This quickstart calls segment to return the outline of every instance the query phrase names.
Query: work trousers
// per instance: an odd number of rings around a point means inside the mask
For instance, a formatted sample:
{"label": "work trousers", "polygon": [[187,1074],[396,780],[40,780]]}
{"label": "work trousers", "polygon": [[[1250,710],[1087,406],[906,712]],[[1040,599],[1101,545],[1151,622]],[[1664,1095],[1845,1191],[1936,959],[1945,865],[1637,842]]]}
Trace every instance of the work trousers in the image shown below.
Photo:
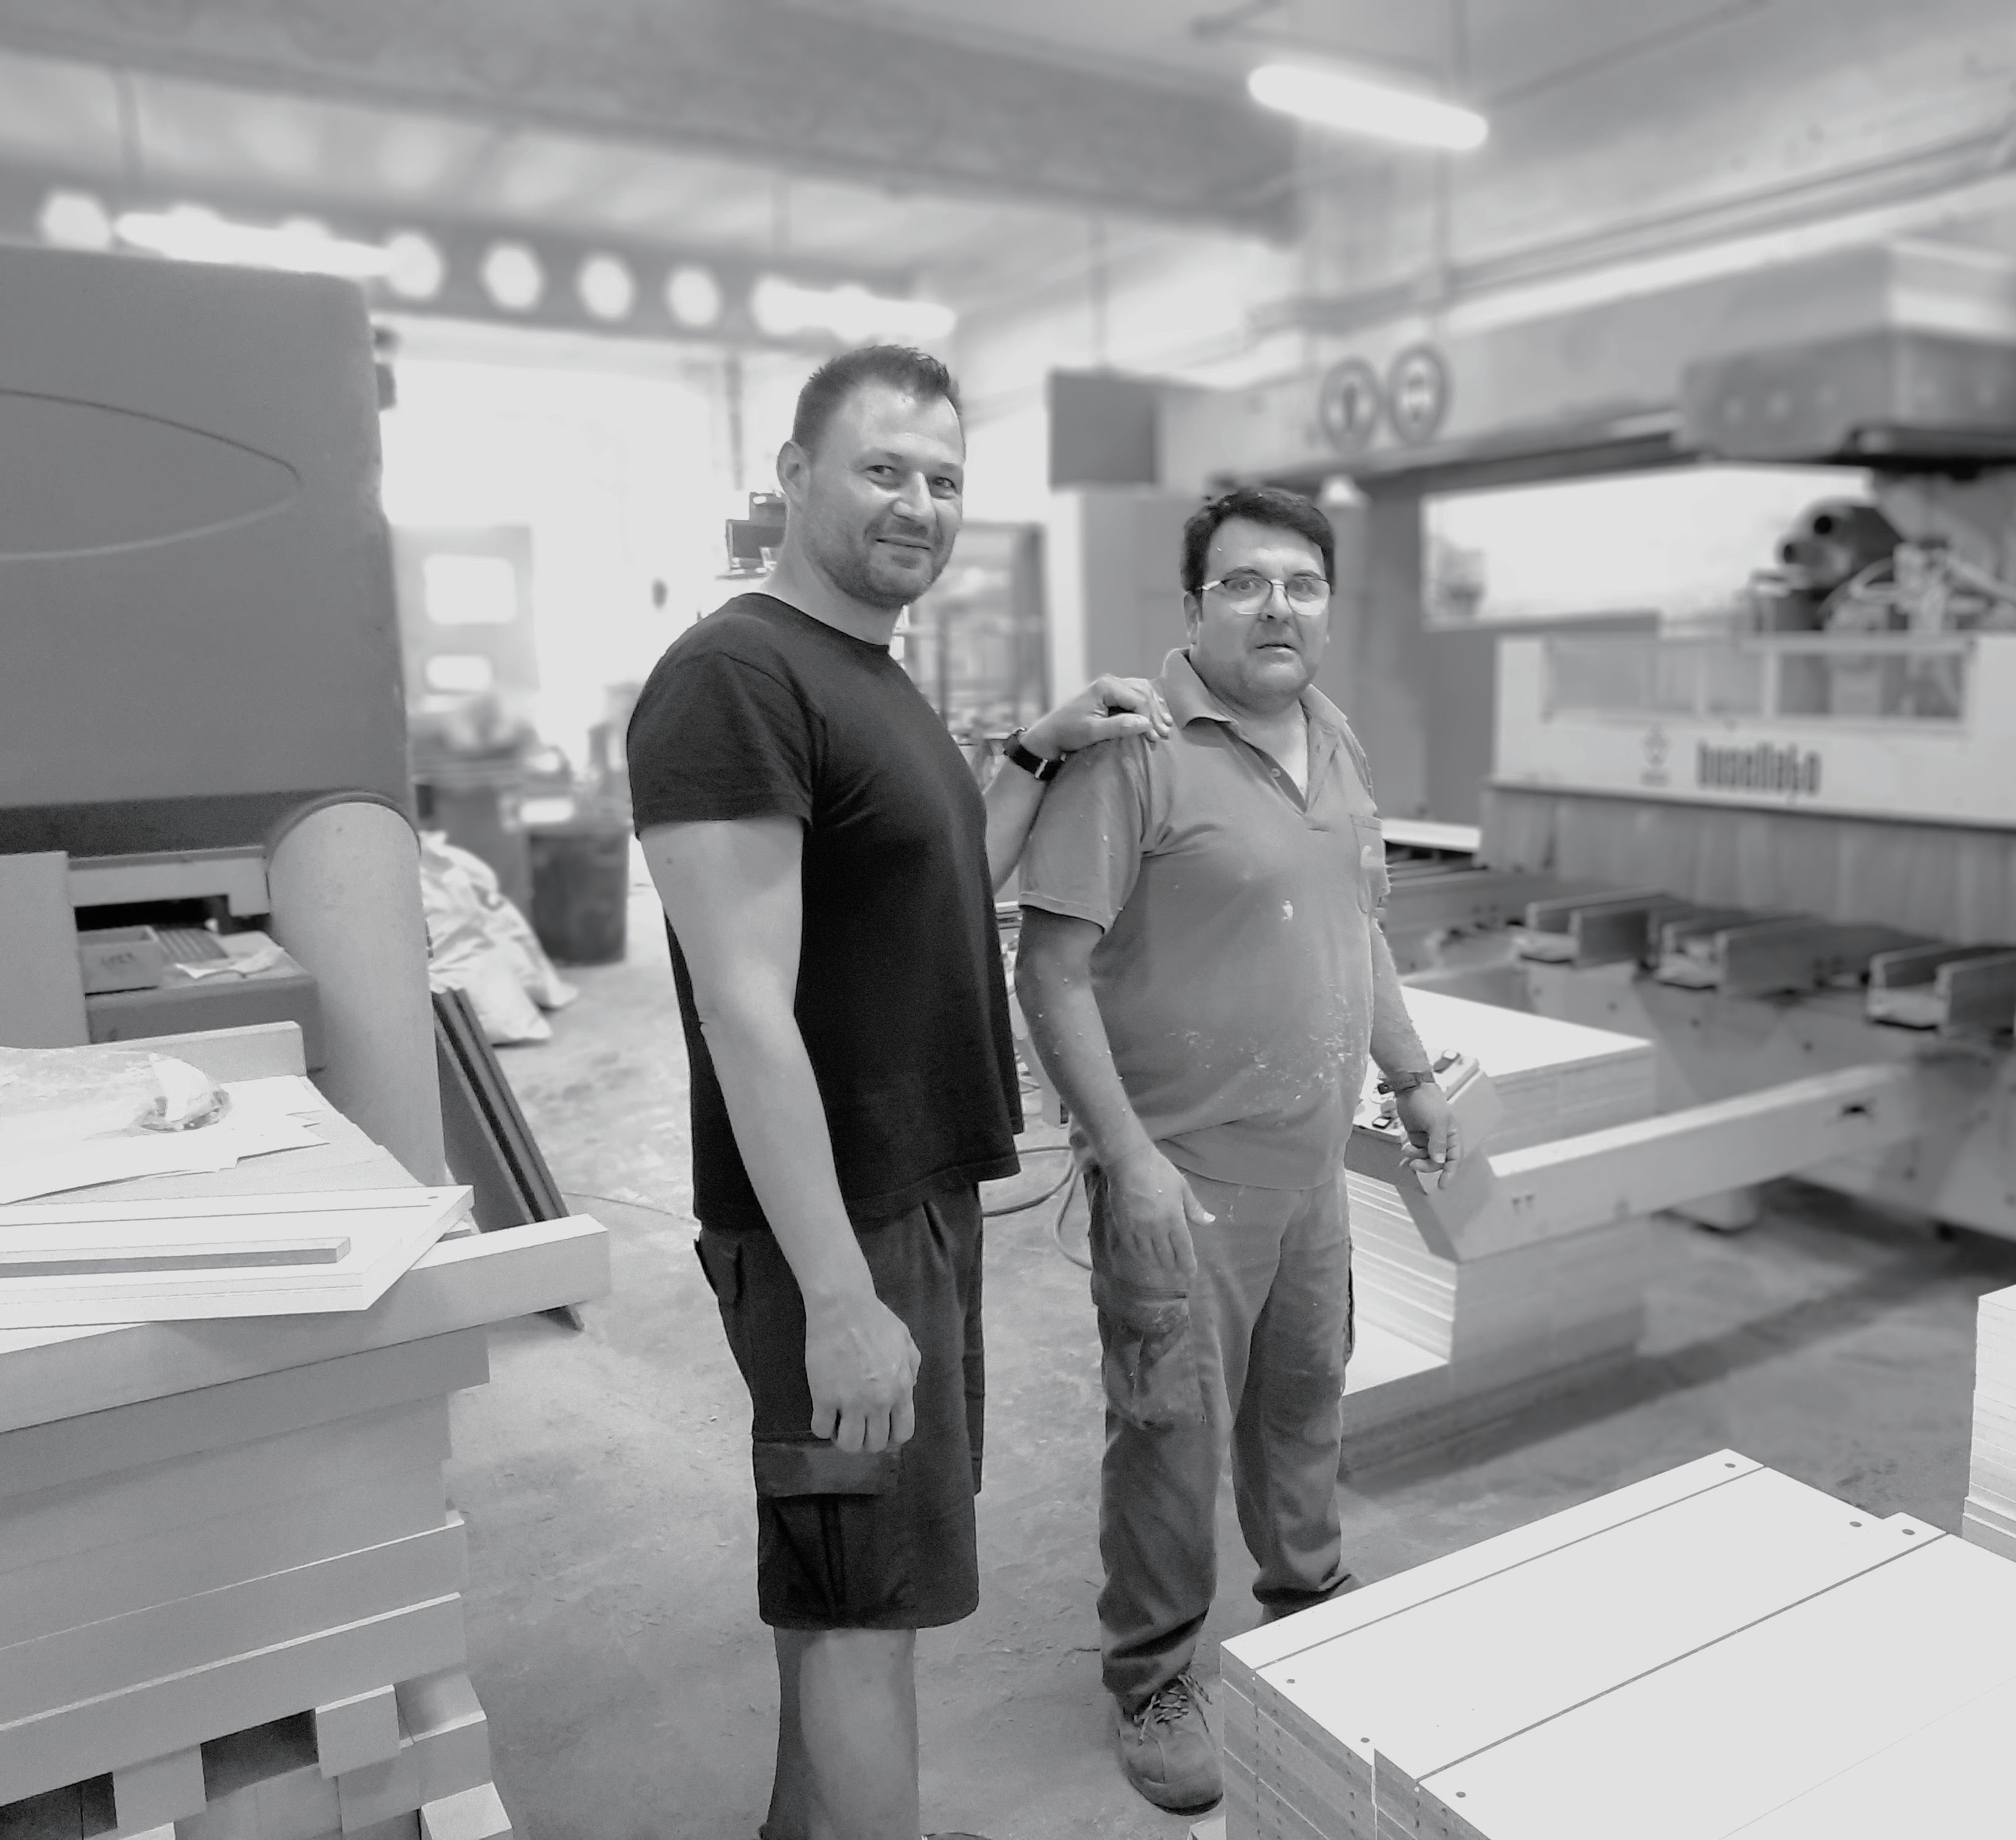
{"label": "work trousers", "polygon": [[1216,1586],[1216,1493],[1229,1446],[1241,1532],[1260,1569],[1253,1590],[1262,1605],[1278,1615],[1319,1602],[1345,1585],[1337,1493],[1344,1379],[1352,1341],[1349,1226],[1342,1179],[1309,1190],[1272,1190],[1186,1177],[1212,1222],[1193,1229],[1197,1269],[1188,1281],[1157,1269],[1129,1269],[1113,1249],[1106,1187],[1096,1168],[1087,1171],[1094,1292],[1102,1344],[1107,1405],[1100,1536],[1106,1580],[1099,1600],[1104,1684],[1130,1715],[1190,1665]]}

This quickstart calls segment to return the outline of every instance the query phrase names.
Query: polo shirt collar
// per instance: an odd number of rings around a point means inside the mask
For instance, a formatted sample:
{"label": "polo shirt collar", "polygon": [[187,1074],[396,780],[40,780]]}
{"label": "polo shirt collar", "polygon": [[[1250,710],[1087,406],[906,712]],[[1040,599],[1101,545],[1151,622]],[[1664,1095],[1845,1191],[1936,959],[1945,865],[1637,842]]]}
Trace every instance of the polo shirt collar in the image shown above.
{"label": "polo shirt collar", "polygon": [[[1239,719],[1222,705],[1202,680],[1183,647],[1168,653],[1158,682],[1173,719],[1179,728],[1199,719],[1218,721],[1237,732]],[[1345,718],[1332,701],[1312,684],[1304,688],[1298,700],[1311,723],[1340,733],[1346,730]]]}

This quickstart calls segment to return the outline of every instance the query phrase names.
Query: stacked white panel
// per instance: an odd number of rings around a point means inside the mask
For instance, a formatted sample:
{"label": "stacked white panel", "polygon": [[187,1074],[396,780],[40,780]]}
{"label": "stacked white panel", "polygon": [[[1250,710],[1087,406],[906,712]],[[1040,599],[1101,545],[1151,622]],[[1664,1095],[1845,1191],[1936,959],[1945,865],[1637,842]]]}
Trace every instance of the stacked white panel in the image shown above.
{"label": "stacked white panel", "polygon": [[1423,1566],[1223,1645],[1227,1840],[1314,1835],[1328,1840],[1857,1840],[1901,1832],[1985,1833],[2016,1831],[2004,1737],[2016,1694],[2016,1568],[1903,1514],[1881,1520],[1725,1451]]}
{"label": "stacked white panel", "polygon": [[1969,1494],[1963,1511],[1963,1532],[1967,1538],[2007,1557],[2016,1559],[2016,1287],[1984,1296],[1979,1302]]}

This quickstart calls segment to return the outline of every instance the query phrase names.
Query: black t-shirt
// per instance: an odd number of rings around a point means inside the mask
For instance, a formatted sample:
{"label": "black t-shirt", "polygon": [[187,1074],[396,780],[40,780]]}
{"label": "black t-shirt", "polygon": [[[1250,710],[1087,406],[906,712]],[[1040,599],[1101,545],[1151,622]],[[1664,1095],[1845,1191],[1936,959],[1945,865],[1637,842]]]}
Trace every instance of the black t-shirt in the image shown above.
{"label": "black t-shirt", "polygon": [[[970,769],[940,720],[888,650],[842,633],[765,594],[740,595],[675,640],[646,680],[628,727],[628,753],[635,826],[787,815],[804,823],[802,946],[794,1008],[828,1122],[842,1195],[857,1226],[896,1215],[933,1193],[1015,1172],[1019,1089],[986,853],[985,808]],[[671,959],[690,1060],[695,1210],[704,1225],[733,1229],[765,1227],[696,1014],[689,970],[675,935]]]}

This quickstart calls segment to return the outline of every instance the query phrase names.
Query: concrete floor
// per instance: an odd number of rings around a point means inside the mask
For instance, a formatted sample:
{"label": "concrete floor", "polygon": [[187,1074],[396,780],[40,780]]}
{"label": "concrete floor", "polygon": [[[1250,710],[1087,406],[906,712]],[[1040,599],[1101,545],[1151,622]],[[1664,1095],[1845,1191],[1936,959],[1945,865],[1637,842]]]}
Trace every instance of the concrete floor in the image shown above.
{"label": "concrete floor", "polygon": [[[502,1061],[561,1187],[611,1230],[615,1286],[579,1334],[532,1318],[493,1335],[491,1385],[457,1399],[452,1490],[471,1529],[471,1668],[491,1720],[498,1779],[530,1840],[753,1840],[766,1795],[776,1691],[768,1639],[755,1618],[746,1401],[692,1251],[683,1052],[655,902],[635,890],[628,963],[573,974],[584,992],[546,1044],[503,1050]],[[1646,1359],[1631,1380],[1601,1395],[1544,1407],[1461,1446],[1346,1480],[1342,1493],[1353,1568],[1372,1580],[1725,1446],[1882,1514],[1903,1509],[1953,1530],[1966,1485],[1975,1298],[2016,1280],[2016,1245],[1930,1230],[1787,1183],[1757,1230],[1728,1238],[1675,1222],[1661,1223]],[[1013,1840],[1176,1836],[1187,1826],[1139,1801],[1118,1773],[1097,1673],[1096,1486],[1100,1419],[1095,1332],[1083,1275],[1057,1255],[1047,1207],[994,1222],[988,1245],[989,1446],[980,1517],[984,1601],[974,1619],[920,1640],[926,1824]],[[1219,1517],[1223,1579],[1201,1657],[1257,1619],[1227,1497]],[[1047,1186],[1059,1159],[1045,1156],[1007,1189],[1024,1196]]]}

